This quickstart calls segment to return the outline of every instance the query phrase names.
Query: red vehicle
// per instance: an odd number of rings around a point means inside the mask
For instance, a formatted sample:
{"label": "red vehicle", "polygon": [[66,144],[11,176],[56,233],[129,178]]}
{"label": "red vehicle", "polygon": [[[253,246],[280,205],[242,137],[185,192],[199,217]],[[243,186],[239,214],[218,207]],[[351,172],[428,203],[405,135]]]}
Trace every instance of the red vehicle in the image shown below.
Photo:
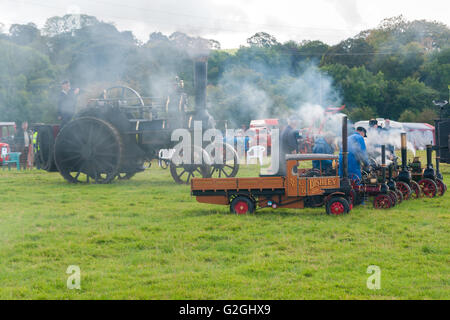
{"label": "red vehicle", "polygon": [[[8,153],[12,151],[10,147],[13,143],[14,135],[16,130],[16,126],[14,122],[0,122],[0,151],[4,151],[4,148],[6,148],[6,152]],[[3,165],[3,159],[4,158],[0,157],[0,164]],[[8,160],[8,158],[5,159]]]}
{"label": "red vehicle", "polygon": [[275,128],[279,129],[279,119],[262,119],[260,120],[251,120],[250,124],[249,133],[251,133],[252,139],[250,143],[251,146],[260,145],[266,146],[269,153],[271,148],[272,143],[271,138],[271,131]]}

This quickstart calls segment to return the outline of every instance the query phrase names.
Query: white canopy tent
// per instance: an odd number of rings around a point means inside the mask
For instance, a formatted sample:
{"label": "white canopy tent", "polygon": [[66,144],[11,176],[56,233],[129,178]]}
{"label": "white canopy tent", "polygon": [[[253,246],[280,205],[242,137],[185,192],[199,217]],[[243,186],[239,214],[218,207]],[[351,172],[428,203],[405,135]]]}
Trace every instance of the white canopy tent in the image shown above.
{"label": "white canopy tent", "polygon": [[[434,145],[434,133],[435,129],[432,125],[425,123],[403,123],[390,120],[390,127],[396,130],[400,130],[407,133],[407,139],[412,145],[416,150],[421,149],[425,149],[426,145],[430,144]],[[353,127],[364,127],[367,131],[369,127],[369,120],[365,121],[360,121],[355,123]],[[377,119],[379,126],[385,127],[385,119]]]}

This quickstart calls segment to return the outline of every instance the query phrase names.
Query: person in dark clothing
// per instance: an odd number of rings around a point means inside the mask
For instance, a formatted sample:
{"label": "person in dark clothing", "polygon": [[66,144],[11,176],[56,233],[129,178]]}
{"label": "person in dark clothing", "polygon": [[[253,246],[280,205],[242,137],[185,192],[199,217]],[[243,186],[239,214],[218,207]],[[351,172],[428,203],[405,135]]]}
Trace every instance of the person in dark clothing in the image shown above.
{"label": "person in dark clothing", "polygon": [[[316,154],[334,154],[334,148],[332,147],[333,141],[333,137],[331,134],[327,134],[323,137],[318,137],[315,141],[314,148],[313,146],[312,152]],[[330,169],[332,169],[332,160],[315,160],[312,162],[314,170],[315,169],[321,170],[325,172]]]}
{"label": "person in dark clothing", "polygon": [[297,125],[298,127],[299,122],[296,118],[292,117],[288,119],[288,124],[285,129],[281,132],[280,139],[280,145],[279,166],[278,175],[285,175],[286,171],[286,154],[298,153],[298,139],[301,138],[297,129],[296,131]]}
{"label": "person in dark clothing", "polygon": [[77,97],[79,93],[79,89],[71,90],[71,86],[69,81],[66,80],[62,82],[62,90],[60,93],[58,100],[58,118],[61,122],[61,128],[71,120],[75,113],[76,104],[77,100]]}

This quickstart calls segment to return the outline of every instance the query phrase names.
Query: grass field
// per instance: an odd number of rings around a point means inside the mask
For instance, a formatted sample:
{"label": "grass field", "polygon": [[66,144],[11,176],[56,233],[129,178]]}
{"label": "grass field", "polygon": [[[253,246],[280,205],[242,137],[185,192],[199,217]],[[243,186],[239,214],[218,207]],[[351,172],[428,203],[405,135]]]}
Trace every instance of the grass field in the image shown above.
{"label": "grass field", "polygon": [[[334,299],[450,299],[450,193],[441,198],[412,200],[386,211],[373,210],[371,204],[357,208],[343,218],[326,216],[324,208],[297,210],[262,210],[253,215],[239,216],[230,214],[228,207],[199,204],[190,196],[189,187],[174,184],[168,171],[154,167],[128,181],[119,181],[109,185],[72,185],[65,182],[59,174],[34,170],[26,172],[0,171],[0,299]],[[66,286],[68,265],[78,265],[81,270],[81,290],[69,290]],[[381,267],[381,290],[369,290],[366,285],[369,264]],[[257,175],[257,167],[241,168],[241,175]],[[450,185],[450,166],[442,165],[446,183]]]}

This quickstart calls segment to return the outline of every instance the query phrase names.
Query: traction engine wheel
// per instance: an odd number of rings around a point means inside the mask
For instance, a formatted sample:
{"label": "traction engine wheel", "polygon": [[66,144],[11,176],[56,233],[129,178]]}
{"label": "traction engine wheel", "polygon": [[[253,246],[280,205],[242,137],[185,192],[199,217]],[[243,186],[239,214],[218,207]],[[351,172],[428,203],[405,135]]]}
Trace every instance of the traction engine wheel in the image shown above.
{"label": "traction engine wheel", "polygon": [[447,189],[447,187],[446,185],[441,179],[437,178],[436,180],[436,184],[438,188],[438,196],[443,196]]}
{"label": "traction engine wheel", "polygon": [[410,186],[412,191],[412,197],[416,199],[417,199],[423,196],[422,195],[421,189],[419,185],[416,181],[412,180]]}
{"label": "traction engine wheel", "polygon": [[396,206],[398,203],[398,201],[397,196],[395,192],[391,190],[388,191],[388,196],[389,196],[392,202],[392,207]]}
{"label": "traction engine wheel", "polygon": [[178,153],[176,151],[171,160],[170,167],[170,171],[173,178],[176,183],[181,184],[189,184],[191,179],[197,177],[201,177],[205,178],[209,176],[210,170],[210,159],[208,155],[205,150],[199,147],[191,146],[191,156],[187,163],[183,162],[183,150],[179,150]]}
{"label": "traction engine wheel", "polygon": [[[224,143],[214,143],[206,147],[207,152],[212,162],[210,172],[208,177],[220,178],[225,177],[234,177],[237,175],[239,168],[239,160],[238,155],[236,151],[230,144]],[[217,151],[219,153],[217,157],[215,156]]]}
{"label": "traction engine wheel", "polygon": [[412,191],[409,185],[406,183],[402,181],[398,181],[400,182],[396,182],[396,186],[397,190],[401,192],[403,196],[403,200],[409,200],[412,195]]}
{"label": "traction engine wheel", "polygon": [[349,203],[345,198],[339,197],[333,197],[327,202],[326,206],[326,210],[327,214],[336,216],[345,214],[349,212],[350,211],[350,207]]}
{"label": "traction engine wheel", "polygon": [[53,133],[53,126],[43,126],[38,129],[37,142],[36,140],[37,148],[36,146],[37,152],[36,150],[37,163],[38,161],[41,169],[51,172],[56,171],[56,166],[54,162],[54,147],[55,139]]}
{"label": "traction engine wheel", "polygon": [[121,164],[123,147],[121,137],[117,130],[109,123],[101,119],[90,117],[82,117],[69,122],[66,126],[62,128],[57,137],[55,143],[55,159],[56,165],[61,175],[69,182],[73,183],[84,182],[89,183],[91,179],[96,183],[104,184],[112,181],[117,175]]}
{"label": "traction engine wheel", "polygon": [[401,191],[397,189],[398,190],[394,191],[396,193],[397,197],[398,204],[401,204],[399,203],[403,202],[404,198],[403,200],[403,195]]}
{"label": "traction engine wheel", "polygon": [[245,196],[238,196],[231,201],[230,208],[231,212],[239,215],[243,215],[249,213],[253,213],[255,210],[255,206],[251,199]]}
{"label": "traction engine wheel", "polygon": [[419,185],[422,191],[425,196],[431,198],[435,197],[438,191],[438,188],[436,184],[433,180],[426,178],[419,181]]}
{"label": "traction engine wheel", "polygon": [[386,194],[380,194],[374,198],[374,200],[373,205],[375,209],[387,209],[392,207],[392,201],[390,197]]}

